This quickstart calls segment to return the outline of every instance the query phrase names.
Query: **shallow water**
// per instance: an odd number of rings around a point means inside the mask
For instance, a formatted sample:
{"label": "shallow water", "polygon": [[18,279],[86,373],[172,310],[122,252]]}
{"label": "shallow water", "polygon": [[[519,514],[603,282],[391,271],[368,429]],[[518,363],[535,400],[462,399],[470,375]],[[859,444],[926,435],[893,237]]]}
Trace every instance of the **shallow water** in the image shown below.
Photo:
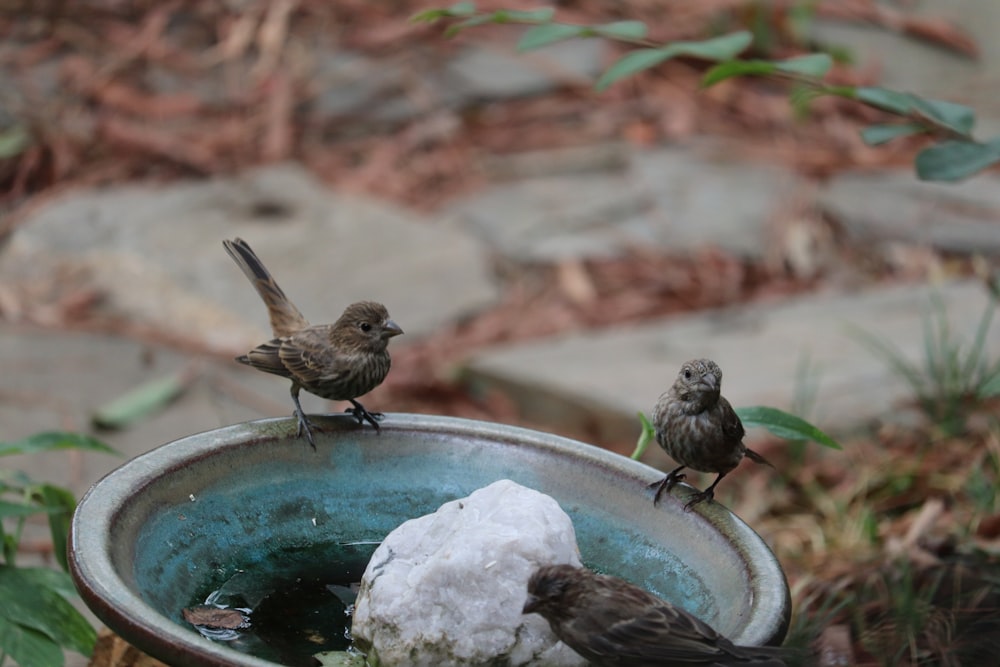
{"label": "shallow water", "polygon": [[347,650],[351,644],[350,632],[351,614],[359,583],[377,542],[324,544],[295,550],[295,554],[275,553],[275,561],[292,560],[298,564],[297,569],[284,572],[238,570],[217,588],[209,590],[189,605],[209,604],[220,607],[246,610],[250,627],[238,630],[215,630],[198,628],[204,636],[236,650],[291,667],[310,667],[317,664],[312,655],[322,652]]}

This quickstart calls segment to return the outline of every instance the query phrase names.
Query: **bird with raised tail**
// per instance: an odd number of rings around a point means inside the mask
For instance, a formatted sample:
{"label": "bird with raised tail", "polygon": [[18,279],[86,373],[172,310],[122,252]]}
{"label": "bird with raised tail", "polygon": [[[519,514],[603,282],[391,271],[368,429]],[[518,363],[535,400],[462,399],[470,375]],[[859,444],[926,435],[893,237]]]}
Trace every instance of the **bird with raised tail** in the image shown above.
{"label": "bird with raised tail", "polygon": [[353,407],[349,410],[361,425],[366,421],[378,431],[381,414],[369,412],[357,399],[382,383],[390,370],[391,360],[388,350],[389,339],[404,332],[391,318],[385,306],[369,300],[350,304],[334,324],[311,325],[286,295],[248,244],[240,238],[223,241],[224,247],[253,285],[267,307],[274,337],[235,359],[259,370],[288,378],[293,382],[290,391],[298,424],[297,437],[304,435],[315,450],[311,424],[300,406],[299,395],[301,388],[324,399],[350,402]]}

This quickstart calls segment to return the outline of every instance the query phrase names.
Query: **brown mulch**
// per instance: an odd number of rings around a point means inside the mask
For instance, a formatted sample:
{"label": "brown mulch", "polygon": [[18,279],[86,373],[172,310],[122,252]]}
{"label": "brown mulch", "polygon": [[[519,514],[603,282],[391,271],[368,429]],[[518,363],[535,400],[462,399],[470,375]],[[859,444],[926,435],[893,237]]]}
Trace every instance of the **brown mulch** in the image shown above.
{"label": "brown mulch", "polygon": [[[521,27],[488,26],[445,40],[441,26],[415,25],[406,20],[417,11],[439,3],[414,0],[387,3],[282,0],[241,2],[82,0],[75,2],[0,2],[0,63],[17,84],[4,95],[4,106],[30,136],[28,147],[0,163],[0,202],[12,209],[33,197],[67,188],[134,179],[167,178],[228,172],[257,164],[292,159],[303,161],[330,183],[427,210],[483,183],[483,173],[472,167],[482,155],[624,139],[641,145],[676,140],[695,134],[720,134],[740,140],[747,149],[821,176],[848,166],[907,162],[918,140],[900,141],[876,150],[862,145],[856,130],[880,117],[877,113],[842,99],[819,99],[807,119],[795,119],[784,87],[753,79],[732,80],[703,91],[699,86],[704,64],[676,61],[595,95],[587,82],[566,82],[542,98],[493,101],[460,109],[443,109],[421,80],[467,44],[511,42]],[[807,50],[788,19],[790,1],[769,3],[768,11],[752,0],[724,0],[668,4],[639,0],[619,4],[580,0],[560,4],[559,20],[590,23],[628,18],[645,20],[654,40],[696,39],[712,31],[767,25],[764,57],[786,57]],[[359,115],[321,118],[316,114],[315,54],[317,45],[354,51],[410,70],[401,90],[395,91],[427,108],[429,113],[395,123],[374,123]],[[817,16],[876,24],[973,57],[975,48],[968,36],[943,20],[916,16],[871,0],[839,0],[817,3]],[[879,72],[839,66],[829,76],[830,83],[873,84]],[[58,83],[47,96],[31,71],[40,66]],[[8,216],[0,233],[8,232],[23,215]],[[502,8],[508,2],[480,2],[482,9]],[[153,86],[154,78],[176,81],[172,86]]]}

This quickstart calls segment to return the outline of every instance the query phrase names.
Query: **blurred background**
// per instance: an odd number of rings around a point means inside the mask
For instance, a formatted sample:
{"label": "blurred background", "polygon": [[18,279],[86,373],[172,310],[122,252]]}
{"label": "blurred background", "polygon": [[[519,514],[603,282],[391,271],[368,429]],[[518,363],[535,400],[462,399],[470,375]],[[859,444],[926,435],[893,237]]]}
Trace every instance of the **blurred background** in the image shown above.
{"label": "blurred background", "polygon": [[[723,393],[736,406],[769,405],[806,417],[839,439],[842,452],[752,431],[750,439],[779,469],[741,469],[717,496],[764,536],[786,568],[806,633],[848,664],[960,664],[962,642],[995,642],[952,606],[947,609],[951,645],[925,629],[942,589],[920,577],[972,568],[950,599],[991,582],[1000,515],[996,486],[1000,440],[996,398],[1000,336],[992,325],[1000,234],[1000,182],[995,169],[956,184],[920,183],[911,163],[926,139],[912,137],[875,147],[863,143],[858,131],[889,116],[846,98],[822,97],[807,105],[788,99],[792,85],[772,78],[736,78],[702,89],[706,63],[679,58],[595,92],[594,81],[632,46],[599,39],[575,39],[523,54],[514,50],[524,26],[487,24],[446,38],[443,27],[408,20],[434,3],[301,0],[0,2],[0,440],[11,442],[53,429],[93,435],[130,457],[191,433],[259,417],[291,415],[287,382],[239,366],[231,358],[269,337],[265,308],[220,245],[236,235],[247,240],[312,323],[332,322],[353,300],[381,300],[406,334],[391,341],[391,375],[364,403],[372,410],[445,414],[523,425],[573,437],[629,455],[640,431],[637,410],[648,413],[686,359],[710,356],[724,371]],[[755,36],[747,57],[777,59],[821,51],[834,56],[831,85],[880,86],[970,105],[982,136],[1000,135],[1000,3],[973,0],[681,1],[549,2],[561,22],[588,24],[640,19],[654,42],[694,40],[743,29]],[[81,493],[123,459],[73,451],[6,457],[2,465]],[[49,561],[53,547],[43,523],[19,545],[29,557]],[[895,593],[921,591],[918,622],[902,623]],[[976,617],[996,624],[995,594],[977,596]],[[343,406],[303,396],[306,412],[339,411]],[[653,446],[642,460],[663,469],[671,460]],[[481,11],[536,8],[492,1],[477,3]],[[901,585],[899,559],[920,568]]]}

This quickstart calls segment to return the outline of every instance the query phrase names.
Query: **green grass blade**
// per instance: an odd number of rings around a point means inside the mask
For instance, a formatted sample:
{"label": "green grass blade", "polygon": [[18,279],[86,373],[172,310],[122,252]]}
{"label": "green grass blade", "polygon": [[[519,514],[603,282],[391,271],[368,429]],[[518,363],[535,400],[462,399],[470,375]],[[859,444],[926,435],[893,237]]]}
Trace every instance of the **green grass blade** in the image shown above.
{"label": "green grass blade", "polygon": [[635,449],[630,456],[631,459],[638,460],[642,457],[648,446],[655,438],[655,430],[651,423],[645,414],[640,411],[637,415],[641,425],[642,429]]}

